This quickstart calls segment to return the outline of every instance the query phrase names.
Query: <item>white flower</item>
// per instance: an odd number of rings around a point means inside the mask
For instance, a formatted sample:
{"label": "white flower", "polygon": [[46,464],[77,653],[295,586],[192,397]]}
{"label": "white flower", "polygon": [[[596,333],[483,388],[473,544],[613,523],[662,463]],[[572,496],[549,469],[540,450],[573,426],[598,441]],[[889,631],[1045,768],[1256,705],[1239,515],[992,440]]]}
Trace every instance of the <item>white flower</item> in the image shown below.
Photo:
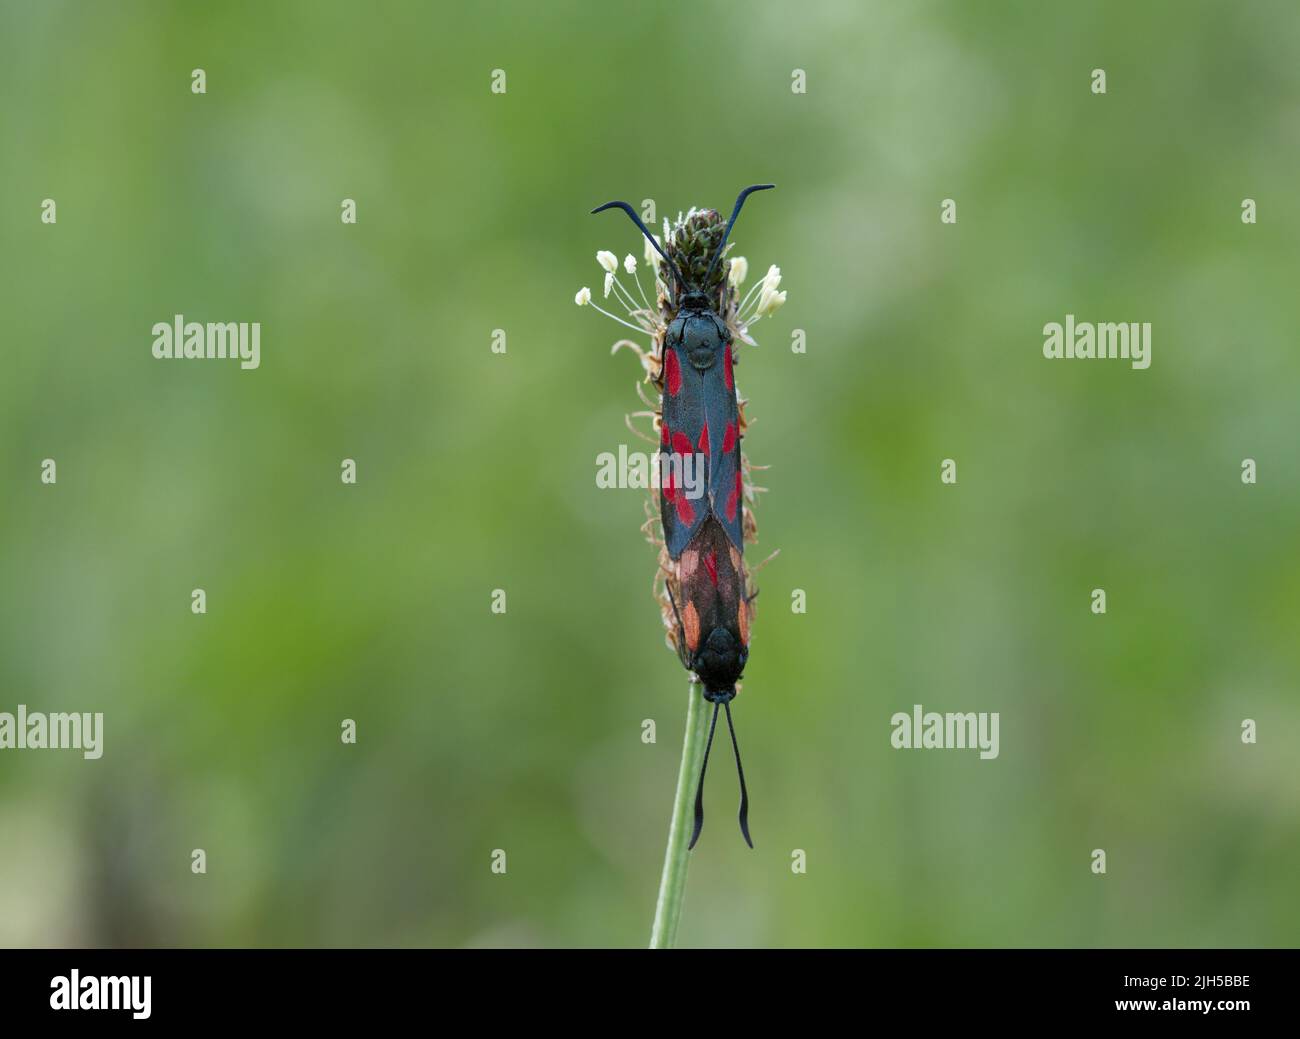
{"label": "white flower", "polygon": [[637,265],[635,258],[629,253],[624,260],[624,270],[630,275],[635,275]]}
{"label": "white flower", "polygon": [[606,250],[597,251],[596,257],[599,264],[606,271],[612,273],[616,271],[618,266],[617,258],[614,253]]}
{"label": "white flower", "polygon": [[579,290],[574,299],[575,304],[579,306],[585,306],[591,303],[591,293],[589,287],[584,287]]}
{"label": "white flower", "polygon": [[760,317],[771,315],[783,305],[787,296],[787,292],[777,292],[771,288],[765,287],[760,295],[756,315]]}
{"label": "white flower", "polygon": [[774,292],[778,287],[781,281],[781,272],[779,267],[772,265],[764,277],[762,291],[763,293]]}
{"label": "white flower", "polygon": [[610,294],[614,281],[615,276],[612,272],[605,275],[604,284],[604,296],[607,298]]}
{"label": "white flower", "polygon": [[738,287],[745,281],[748,271],[748,265],[746,257],[735,257],[730,261],[729,280],[733,288]]}
{"label": "white flower", "polygon": [[657,251],[656,251],[649,238],[646,238],[644,246],[644,254],[647,265],[653,270],[657,270],[660,259]]}

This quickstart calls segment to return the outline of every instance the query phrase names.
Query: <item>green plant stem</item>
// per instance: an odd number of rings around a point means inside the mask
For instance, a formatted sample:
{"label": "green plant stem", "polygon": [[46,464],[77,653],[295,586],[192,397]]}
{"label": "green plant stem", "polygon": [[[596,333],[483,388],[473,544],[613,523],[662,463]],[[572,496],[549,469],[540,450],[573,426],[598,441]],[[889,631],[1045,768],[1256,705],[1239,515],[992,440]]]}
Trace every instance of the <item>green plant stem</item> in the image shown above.
{"label": "green plant stem", "polygon": [[684,897],[684,892],[690,854],[688,846],[694,819],[694,801],[700,766],[705,747],[707,714],[699,687],[693,683],[689,686],[685,734],[667,846],[649,948],[674,948]]}

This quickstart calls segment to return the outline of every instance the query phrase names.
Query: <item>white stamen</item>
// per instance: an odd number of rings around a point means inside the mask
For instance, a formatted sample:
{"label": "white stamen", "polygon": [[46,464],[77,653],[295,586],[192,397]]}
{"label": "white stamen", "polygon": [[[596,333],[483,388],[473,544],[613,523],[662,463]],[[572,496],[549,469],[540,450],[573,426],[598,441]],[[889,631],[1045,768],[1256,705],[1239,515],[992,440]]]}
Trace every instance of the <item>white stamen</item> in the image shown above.
{"label": "white stamen", "polygon": [[634,324],[619,317],[605,310],[596,304],[590,301],[589,292],[588,294],[587,304],[603,315],[610,318],[623,325],[641,334],[652,333],[652,329],[648,328],[645,324]]}
{"label": "white stamen", "polygon": [[654,314],[654,308],[651,307],[639,277],[639,273],[634,273],[633,277],[643,304],[647,313]]}
{"label": "white stamen", "polygon": [[739,305],[737,310],[743,310],[755,297],[760,298],[767,289],[775,290],[779,285],[781,278],[780,268],[772,264],[762,279],[753,286],[746,294]]}
{"label": "white stamen", "polygon": [[616,290],[616,297],[631,317],[635,317],[640,308],[635,300],[615,274],[606,274],[607,287],[606,296],[609,296],[609,288]]}
{"label": "white stamen", "polygon": [[757,317],[761,317],[771,315],[783,305],[786,299],[787,293],[768,289],[761,295],[756,313]]}

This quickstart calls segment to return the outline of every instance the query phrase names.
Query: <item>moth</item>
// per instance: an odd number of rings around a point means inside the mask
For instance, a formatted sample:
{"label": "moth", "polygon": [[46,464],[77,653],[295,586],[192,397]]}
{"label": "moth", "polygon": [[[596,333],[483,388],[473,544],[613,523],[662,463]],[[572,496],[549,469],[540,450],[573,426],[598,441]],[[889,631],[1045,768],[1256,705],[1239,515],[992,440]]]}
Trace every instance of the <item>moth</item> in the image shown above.
{"label": "moth", "polygon": [[[635,349],[658,392],[659,521],[663,532],[660,567],[669,639],[684,665],[702,684],[704,700],[714,707],[697,789],[691,849],[698,841],[703,825],[703,786],[720,707],[725,711],[737,767],[741,794],[739,824],[746,843],[753,847],[748,825],[748,796],[730,708],[748,660],[752,601],[743,548],[755,531],[746,506],[745,466],[740,449],[746,427],[734,377],[736,341],[750,342],[748,326],[783,303],[777,267],[743,300],[738,296],[744,261],[723,261],[730,233],[748,196],[775,186],[758,183],[742,190],[725,225],[716,210],[693,210],[665,233],[662,246],[626,201],[612,201],[593,209],[593,214],[616,208],[625,211],[661,260],[656,281],[656,310],[642,294],[643,307],[622,287],[629,316],[653,339],[649,354],[630,341],[619,342]],[[682,475],[690,465],[703,468],[702,493],[692,497]],[[606,296],[617,281],[617,262],[612,253],[597,254],[606,271]],[[634,274],[636,262],[629,255],[624,268]],[[590,302],[589,290],[583,290],[576,302]]]}

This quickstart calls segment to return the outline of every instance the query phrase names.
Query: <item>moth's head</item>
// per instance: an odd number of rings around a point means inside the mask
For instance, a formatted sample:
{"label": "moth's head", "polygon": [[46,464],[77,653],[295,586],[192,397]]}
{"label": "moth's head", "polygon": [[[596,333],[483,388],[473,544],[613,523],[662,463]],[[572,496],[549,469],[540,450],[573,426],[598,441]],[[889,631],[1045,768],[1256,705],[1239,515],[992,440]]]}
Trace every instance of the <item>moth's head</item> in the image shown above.
{"label": "moth's head", "polygon": [[679,308],[683,310],[709,310],[713,308],[715,302],[706,291],[690,286],[679,298]]}
{"label": "moth's head", "polygon": [[748,654],[747,648],[726,627],[715,627],[695,655],[693,669],[705,686],[704,699],[714,702],[729,702],[735,695],[735,684],[742,676]]}

